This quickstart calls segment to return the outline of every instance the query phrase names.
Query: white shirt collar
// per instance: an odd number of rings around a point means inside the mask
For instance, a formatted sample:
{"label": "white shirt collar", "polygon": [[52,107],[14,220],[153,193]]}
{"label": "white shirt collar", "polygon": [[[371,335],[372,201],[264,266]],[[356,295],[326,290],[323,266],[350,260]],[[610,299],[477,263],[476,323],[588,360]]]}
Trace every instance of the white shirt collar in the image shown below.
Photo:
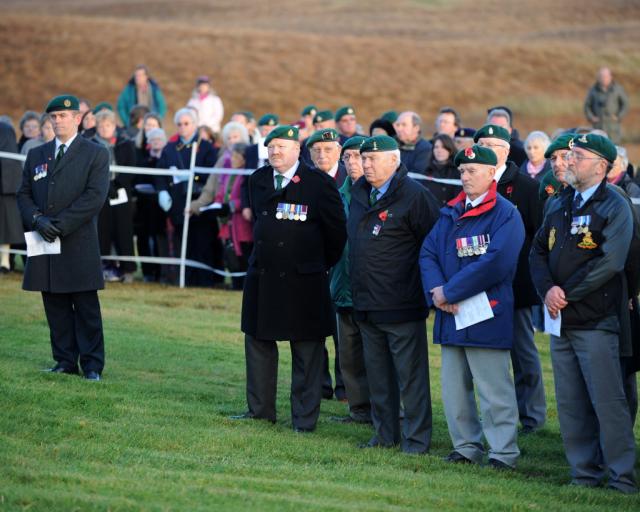
{"label": "white shirt collar", "polygon": [[[66,153],[68,150],[70,146],[78,135],[77,131],[76,134],[69,139],[64,143],[65,145],[64,153]],[[55,140],[55,150],[54,155],[58,156],[57,155],[59,148],[63,143],[56,137]]]}
{"label": "white shirt collar", "polygon": [[494,179],[496,182],[498,184],[502,176],[506,170],[506,163],[501,166],[497,168],[495,174]]}
{"label": "white shirt collar", "polygon": [[[299,163],[299,159],[295,164],[284,173],[282,174],[283,178],[282,187],[283,189],[289,183],[295,174],[298,168],[300,161]],[[274,189],[277,185],[276,181],[275,179],[276,175],[280,174],[274,168],[273,172],[274,184]]]}
{"label": "white shirt collar", "polygon": [[483,194],[479,196],[475,199],[471,201],[467,196],[466,199],[465,204],[465,208],[466,210],[466,206],[470,204],[473,207],[475,207],[482,203],[483,201],[486,197],[488,193],[488,191]]}
{"label": "white shirt collar", "polygon": [[328,173],[331,177],[335,179],[337,172],[338,172],[339,162],[337,162],[332,169],[329,170]]}

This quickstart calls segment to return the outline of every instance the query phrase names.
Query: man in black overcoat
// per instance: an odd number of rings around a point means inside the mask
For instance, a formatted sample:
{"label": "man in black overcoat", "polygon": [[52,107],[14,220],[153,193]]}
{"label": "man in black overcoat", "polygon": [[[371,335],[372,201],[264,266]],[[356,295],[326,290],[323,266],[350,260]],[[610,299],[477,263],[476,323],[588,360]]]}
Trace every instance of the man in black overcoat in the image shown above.
{"label": "man in black overcoat", "polygon": [[45,241],[52,242],[59,237],[61,245],[61,254],[32,256],[27,259],[23,284],[24,290],[41,291],[50,332],[53,356],[56,364],[49,370],[56,373],[78,374],[78,360],[85,377],[90,380],[100,380],[104,364],[104,341],[100,308],[97,290],[104,288],[97,229],[97,216],[106,199],[109,183],[109,157],[107,149],[77,135],[81,117],[77,98],[65,94],[51,100],[46,109],[52,120],[56,136],[54,140],[29,151],[24,167],[22,182],[17,198],[25,231],[37,231]]}
{"label": "man in black overcoat", "polygon": [[320,412],[324,339],[335,332],[335,317],[329,290],[328,270],[339,260],[346,241],[346,221],[337,189],[332,179],[324,173],[309,168],[299,160],[298,128],[285,125],[274,129],[264,141],[269,151],[269,163],[250,176],[248,186],[250,205],[254,220],[254,248],[250,257],[244,289],[242,312],[242,330],[245,334],[248,412],[233,419],[252,418],[276,421],[276,392],[278,361],[277,340],[289,340],[292,354],[291,411],[293,429],[297,432],[309,432],[315,429]]}

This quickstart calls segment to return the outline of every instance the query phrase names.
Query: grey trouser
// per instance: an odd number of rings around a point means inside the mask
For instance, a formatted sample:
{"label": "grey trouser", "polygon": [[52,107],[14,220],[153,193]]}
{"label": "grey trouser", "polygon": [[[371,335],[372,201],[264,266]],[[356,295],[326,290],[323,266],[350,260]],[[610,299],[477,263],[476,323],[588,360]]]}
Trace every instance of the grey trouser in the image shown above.
{"label": "grey trouser", "polygon": [[546,418],[546,404],[542,370],[538,352],[534,339],[534,331],[531,307],[517,308],[514,313],[514,342],[511,351],[511,358],[513,369],[516,394],[520,421],[523,427],[538,429],[544,425]]}
{"label": "grey trouser", "polygon": [[[364,355],[372,409],[372,419],[378,441],[383,445],[390,446],[400,443],[403,451],[411,453],[426,453],[429,449],[432,430],[432,415],[429,383],[426,326],[425,320],[401,323],[373,323],[369,321],[359,321],[364,347]],[[399,419],[400,397],[404,406],[404,416],[401,434]]]}
{"label": "grey trouser", "polygon": [[[313,430],[316,425],[320,410],[322,377],[322,355],[324,346],[323,339],[315,341],[290,341],[292,360],[291,407],[292,423],[294,427]],[[252,416],[276,422],[276,403],[278,360],[278,349],[276,341],[268,340],[258,340],[249,335],[245,335],[245,347],[248,409]]]}
{"label": "grey trouser", "polygon": [[[482,437],[483,433],[489,445],[489,458],[498,460],[514,468],[520,452],[517,443],[517,433],[518,413],[515,393],[510,371],[510,361],[509,350],[450,346],[443,345],[442,350],[442,366],[441,370],[442,396],[448,427],[454,450],[476,463],[481,463],[485,452]],[[474,383],[478,393],[482,420],[478,416],[474,390]]]}
{"label": "grey trouser", "polygon": [[350,414],[354,419],[362,421],[371,421],[371,409],[369,395],[369,389],[363,351],[363,342],[359,326],[355,320],[352,312],[337,312],[337,331],[340,366],[349,406]]}
{"label": "grey trouser", "polygon": [[563,330],[561,337],[551,336],[551,356],[553,367],[559,422],[566,456],[571,468],[574,483],[585,485],[598,485],[605,476],[605,467],[609,472],[609,485],[624,491],[630,491],[636,488],[634,471],[635,447],[628,406],[624,394],[620,366],[617,334],[600,330]]}

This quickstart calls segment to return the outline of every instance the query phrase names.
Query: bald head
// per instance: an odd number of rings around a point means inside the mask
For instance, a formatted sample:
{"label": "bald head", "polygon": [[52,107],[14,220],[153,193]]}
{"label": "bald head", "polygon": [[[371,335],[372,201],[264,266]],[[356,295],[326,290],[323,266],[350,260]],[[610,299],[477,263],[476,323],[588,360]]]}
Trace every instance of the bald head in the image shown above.
{"label": "bald head", "polygon": [[603,67],[599,69],[597,77],[598,82],[602,88],[606,89],[610,85],[612,81],[612,74],[610,69],[606,67]]}

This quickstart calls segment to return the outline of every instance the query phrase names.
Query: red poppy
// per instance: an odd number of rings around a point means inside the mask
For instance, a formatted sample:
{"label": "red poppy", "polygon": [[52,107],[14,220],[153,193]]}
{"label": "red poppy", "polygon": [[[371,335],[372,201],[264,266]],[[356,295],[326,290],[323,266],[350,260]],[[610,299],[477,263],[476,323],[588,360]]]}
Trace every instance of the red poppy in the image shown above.
{"label": "red poppy", "polygon": [[380,212],[378,216],[381,221],[384,222],[387,220],[388,216],[388,210],[387,210]]}
{"label": "red poppy", "polygon": [[553,195],[555,191],[554,187],[550,184],[545,187],[545,191],[549,196]]}
{"label": "red poppy", "polygon": [[511,185],[509,185],[506,190],[506,193],[510,195],[512,194],[513,190],[513,186]]}
{"label": "red poppy", "polygon": [[475,158],[475,155],[473,149],[470,147],[469,147],[464,150],[464,154],[467,158],[471,158],[471,159]]}
{"label": "red poppy", "polygon": [[300,179],[298,175],[294,175],[291,180],[292,182],[297,184],[298,183],[300,182]]}

